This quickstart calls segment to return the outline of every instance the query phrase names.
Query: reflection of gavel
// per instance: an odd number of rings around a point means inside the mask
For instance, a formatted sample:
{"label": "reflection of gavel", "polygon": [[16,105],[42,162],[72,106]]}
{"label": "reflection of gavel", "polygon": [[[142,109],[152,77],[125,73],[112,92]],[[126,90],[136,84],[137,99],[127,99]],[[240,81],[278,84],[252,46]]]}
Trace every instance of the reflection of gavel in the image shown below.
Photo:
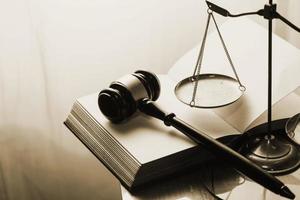
{"label": "reflection of gavel", "polygon": [[175,113],[167,114],[157,107],[153,102],[153,101],[157,100],[160,94],[160,86],[158,78],[152,73],[145,71],[136,71],[134,74],[125,76],[118,80],[112,83],[108,89],[105,89],[100,92],[98,98],[98,104],[101,111],[108,119],[114,123],[119,123],[128,120],[136,111],[138,109],[143,113],[161,120],[168,126],[172,126],[183,133],[195,142],[202,145],[219,158],[225,160],[236,169],[254,181],[260,184],[273,192],[292,199],[296,196],[280,181],[235,151],[207,135],[197,130],[176,117]]}

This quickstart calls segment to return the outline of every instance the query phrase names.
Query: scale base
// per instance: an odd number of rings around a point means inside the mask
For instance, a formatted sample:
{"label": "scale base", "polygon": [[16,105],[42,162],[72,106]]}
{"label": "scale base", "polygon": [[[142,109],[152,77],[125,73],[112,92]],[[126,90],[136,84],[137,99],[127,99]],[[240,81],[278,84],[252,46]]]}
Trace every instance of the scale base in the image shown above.
{"label": "scale base", "polygon": [[241,145],[240,152],[246,157],[255,163],[260,166],[265,170],[272,174],[278,175],[282,175],[290,173],[296,170],[300,167],[300,152],[299,147],[292,142],[287,136],[285,132],[285,126],[287,119],[272,121],[273,130],[271,134],[267,134],[267,123],[258,126],[253,128],[246,132],[246,138]]}

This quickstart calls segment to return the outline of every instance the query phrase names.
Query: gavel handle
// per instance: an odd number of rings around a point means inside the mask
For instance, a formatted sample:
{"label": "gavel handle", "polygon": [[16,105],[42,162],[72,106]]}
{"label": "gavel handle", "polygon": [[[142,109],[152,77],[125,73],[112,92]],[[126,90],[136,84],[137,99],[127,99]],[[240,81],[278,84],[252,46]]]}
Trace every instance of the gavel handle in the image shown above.
{"label": "gavel handle", "polygon": [[261,168],[257,165],[253,163],[248,159],[232,149],[206,134],[199,131],[183,121],[177,118],[175,114],[173,113],[167,115],[160,109],[151,101],[147,99],[143,99],[138,103],[138,107],[141,112],[161,120],[168,126],[172,126],[183,133],[191,139],[197,143],[200,144],[212,153],[218,158],[225,161],[237,170],[254,181],[258,183],[268,189],[276,193],[284,196],[284,193],[289,193],[289,191],[283,183],[270,174],[266,172]]}
{"label": "gavel handle", "polygon": [[[195,142],[202,145],[211,152],[217,157],[231,161],[238,160],[242,159],[250,163],[250,161],[232,149],[220,142],[210,136],[206,134],[201,132],[185,122],[176,117],[175,113],[167,114],[155,105],[153,101],[146,99],[144,99],[139,102],[139,110],[143,113],[153,117],[159,119],[164,122],[165,125],[174,127],[178,130],[183,133]],[[235,158],[238,157],[238,159]]]}

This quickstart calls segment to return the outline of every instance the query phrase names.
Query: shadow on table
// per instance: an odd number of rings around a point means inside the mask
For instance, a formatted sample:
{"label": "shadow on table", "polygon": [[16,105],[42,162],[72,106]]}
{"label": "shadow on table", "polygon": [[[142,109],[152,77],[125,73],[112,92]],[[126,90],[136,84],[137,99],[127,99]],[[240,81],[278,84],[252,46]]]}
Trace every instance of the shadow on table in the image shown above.
{"label": "shadow on table", "polygon": [[210,162],[210,163],[189,169],[168,177],[147,184],[135,189],[131,194],[137,199],[222,199],[217,195],[222,194],[229,192],[237,186],[243,183],[244,179],[233,169],[220,162]]}

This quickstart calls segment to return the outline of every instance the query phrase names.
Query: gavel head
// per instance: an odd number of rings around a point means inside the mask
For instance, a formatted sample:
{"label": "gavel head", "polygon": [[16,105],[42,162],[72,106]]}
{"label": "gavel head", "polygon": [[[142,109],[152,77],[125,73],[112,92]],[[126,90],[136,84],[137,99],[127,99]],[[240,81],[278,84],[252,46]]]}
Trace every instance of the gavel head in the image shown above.
{"label": "gavel head", "polygon": [[150,72],[139,70],[132,74],[126,75],[118,80],[111,83],[111,84],[108,88],[101,91],[98,96],[98,105],[100,109],[104,116],[114,123],[119,123],[128,119],[132,115],[137,111],[139,101],[146,98],[153,101],[157,100],[160,94],[160,84],[158,79],[156,75]]}

